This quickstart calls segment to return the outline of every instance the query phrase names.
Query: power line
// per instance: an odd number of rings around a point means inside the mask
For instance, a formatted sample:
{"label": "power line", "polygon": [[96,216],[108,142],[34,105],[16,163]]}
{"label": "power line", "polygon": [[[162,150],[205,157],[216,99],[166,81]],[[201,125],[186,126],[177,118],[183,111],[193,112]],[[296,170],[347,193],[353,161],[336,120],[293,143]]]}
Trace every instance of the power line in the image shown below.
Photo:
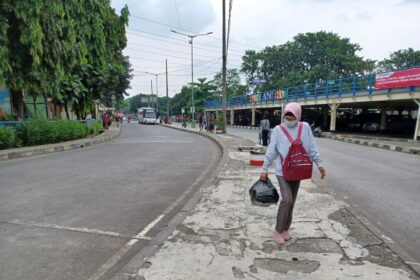
{"label": "power line", "polygon": [[182,28],[181,23],[180,16],[178,8],[177,2],[178,1],[174,0],[176,13],[177,13],[178,23],[180,28]]}
{"label": "power line", "polygon": [[[129,45],[139,46],[142,47],[151,48],[154,50],[158,50],[167,51],[175,53],[185,54],[186,55],[190,55],[190,52],[186,52],[174,50],[167,49],[163,48],[159,48],[154,46],[152,46],[145,44],[133,43],[131,41]],[[212,53],[214,54],[218,54],[218,53],[212,50],[206,50],[204,51]],[[196,54],[196,55],[200,56],[204,56],[211,57],[209,56],[200,54]],[[240,55],[234,54],[237,55],[235,56],[242,57],[242,55]]]}
{"label": "power line", "polygon": [[[127,31],[128,34],[131,34],[137,36],[143,36],[148,37],[155,40],[162,41],[169,44],[173,44],[185,46],[185,42],[184,40],[175,38],[167,37],[163,35],[155,33],[148,32],[137,29],[132,28],[128,28],[126,29],[131,30],[134,32],[129,32]],[[206,45],[199,44],[195,44],[195,49],[197,45],[200,46],[196,49],[201,49],[205,50],[208,49],[212,51],[211,49],[218,49],[219,51],[219,47]],[[244,51],[236,51],[232,50],[232,52],[236,52],[237,54],[242,56],[244,53]],[[136,33],[141,33],[145,35],[140,35]],[[178,42],[171,42],[168,40],[176,41]],[[157,38],[152,38],[154,37],[159,37]],[[166,39],[161,39],[161,38],[165,38]]]}
{"label": "power line", "polygon": [[[159,62],[163,62],[160,60],[152,59],[148,58],[144,58],[129,56],[130,59],[144,60],[148,61]],[[183,64],[172,62],[172,64],[183,66],[188,66],[188,64]]]}
{"label": "power line", "polygon": [[[173,28],[177,28],[180,30],[192,33],[194,34],[197,33],[187,29],[182,29],[177,27],[173,25],[168,24],[158,21],[147,18],[140,16],[132,14],[130,14],[130,16],[138,19],[159,25],[168,27]],[[247,44],[240,43],[232,41],[232,44],[241,45],[250,47],[255,48],[259,48],[259,47]],[[222,40],[221,38],[213,36],[209,36],[209,38],[217,39],[218,40]],[[232,3],[229,4],[232,5]]]}
{"label": "power line", "polygon": [[[178,56],[167,54],[159,53],[146,50],[130,48],[126,48],[126,49],[135,51],[140,52],[150,53],[153,54],[165,56],[178,58],[182,58],[184,57]],[[194,56],[199,56],[209,58],[217,58],[213,56],[201,55],[197,54]],[[166,50],[169,51],[171,50]]]}
{"label": "power line", "polygon": [[[201,67],[206,64],[212,62],[213,62],[220,59],[220,57],[212,60],[196,63],[198,64],[195,64],[195,66]],[[176,70],[168,71],[168,73],[178,72],[188,70],[192,68],[189,65],[188,67],[178,68],[180,69],[176,68]],[[136,71],[140,71],[138,70],[133,70]],[[171,64],[173,64],[172,62]],[[186,66],[185,64],[184,66]],[[142,70],[141,72],[143,72]]]}

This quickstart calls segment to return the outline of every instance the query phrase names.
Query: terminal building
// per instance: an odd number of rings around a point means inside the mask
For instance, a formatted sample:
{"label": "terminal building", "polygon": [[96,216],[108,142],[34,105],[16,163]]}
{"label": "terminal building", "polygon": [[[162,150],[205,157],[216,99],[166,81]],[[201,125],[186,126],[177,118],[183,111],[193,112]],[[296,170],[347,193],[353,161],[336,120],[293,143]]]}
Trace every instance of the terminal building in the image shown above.
{"label": "terminal building", "polygon": [[[413,68],[384,73],[350,77],[337,80],[323,81],[313,84],[307,84],[279,90],[273,90],[245,96],[230,98],[226,101],[228,123],[234,125],[257,126],[264,112],[268,114],[273,126],[281,122],[282,108],[289,102],[299,102],[303,109],[303,120],[329,131],[343,131],[367,133],[383,133],[415,139],[419,139],[420,135],[420,67]],[[208,100],[205,104],[205,115],[219,113],[223,110],[223,100]]]}

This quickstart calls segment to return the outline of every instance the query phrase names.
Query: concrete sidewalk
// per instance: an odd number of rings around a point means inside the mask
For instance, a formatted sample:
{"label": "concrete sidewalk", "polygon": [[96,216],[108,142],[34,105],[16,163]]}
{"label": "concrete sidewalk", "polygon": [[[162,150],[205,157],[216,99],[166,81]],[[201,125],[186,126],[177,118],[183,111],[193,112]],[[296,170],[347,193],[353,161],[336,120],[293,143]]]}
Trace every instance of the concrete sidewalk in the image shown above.
{"label": "concrete sidewalk", "polygon": [[[201,197],[196,205],[185,213],[186,217],[172,234],[161,244],[157,246],[157,250],[153,256],[145,259],[134,258],[137,262],[138,270],[129,273],[122,270],[112,279],[160,279],[312,279],[393,279],[418,279],[415,273],[388,246],[353,215],[345,202],[336,200],[333,195],[318,187],[308,180],[302,182],[295,208],[294,219],[291,230],[293,239],[280,246],[272,239],[278,206],[261,207],[252,205],[248,195],[249,188],[259,178],[260,168],[249,166],[249,152],[238,152],[238,146],[249,146],[253,143],[238,137],[220,135],[214,137],[224,144],[229,157],[213,184],[200,190]],[[271,179],[275,182],[275,176],[271,173]]]}

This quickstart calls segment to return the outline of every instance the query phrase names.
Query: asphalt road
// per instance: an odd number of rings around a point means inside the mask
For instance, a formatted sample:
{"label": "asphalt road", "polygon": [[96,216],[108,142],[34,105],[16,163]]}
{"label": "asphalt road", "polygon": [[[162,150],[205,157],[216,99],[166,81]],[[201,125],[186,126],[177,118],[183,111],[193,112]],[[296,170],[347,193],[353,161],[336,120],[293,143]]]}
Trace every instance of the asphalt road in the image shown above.
{"label": "asphalt road", "polygon": [[123,263],[132,255],[145,246],[153,236],[159,232],[182,205],[195,189],[191,187],[205,172],[209,172],[220,155],[217,148],[208,140],[199,136],[159,126],[142,126],[135,124],[124,125],[121,136],[115,140],[86,149],[0,163],[0,280],[17,279],[95,279],[105,273],[111,265]]}
{"label": "asphalt road", "polygon": [[[321,181],[316,171],[314,181],[320,186],[334,191],[355,209],[363,215],[383,233],[383,238],[390,238],[393,243],[400,248],[403,253],[399,255],[409,262],[419,271],[420,265],[420,156],[390,151],[320,138],[316,138],[322,158],[326,164],[327,172],[326,180]],[[258,141],[258,130],[229,128],[228,133],[254,141]]]}

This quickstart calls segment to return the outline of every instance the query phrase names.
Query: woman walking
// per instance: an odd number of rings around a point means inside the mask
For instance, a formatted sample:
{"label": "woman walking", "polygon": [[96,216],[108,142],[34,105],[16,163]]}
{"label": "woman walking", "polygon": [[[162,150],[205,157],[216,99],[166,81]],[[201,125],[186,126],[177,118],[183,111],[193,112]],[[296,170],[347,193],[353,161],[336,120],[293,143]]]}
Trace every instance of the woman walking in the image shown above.
{"label": "woman walking", "polygon": [[301,116],[301,107],[298,103],[292,102],[287,105],[284,112],[283,123],[281,126],[276,126],[272,132],[270,144],[266,153],[264,163],[260,177],[261,180],[267,180],[268,176],[268,169],[274,159],[277,159],[276,164],[276,174],[280,187],[281,197],[282,197],[278,211],[276,226],[274,237],[275,241],[280,244],[284,244],[288,240],[292,238],[289,232],[290,226],[292,222],[292,215],[300,183],[300,180],[290,179],[286,180],[283,175],[283,168],[282,164],[288,156],[289,149],[293,140],[299,136],[303,147],[307,153],[311,161],[316,164],[321,174],[321,179],[325,178],[326,172],[324,165],[319,154],[316,143],[309,125],[305,122],[299,123]]}

